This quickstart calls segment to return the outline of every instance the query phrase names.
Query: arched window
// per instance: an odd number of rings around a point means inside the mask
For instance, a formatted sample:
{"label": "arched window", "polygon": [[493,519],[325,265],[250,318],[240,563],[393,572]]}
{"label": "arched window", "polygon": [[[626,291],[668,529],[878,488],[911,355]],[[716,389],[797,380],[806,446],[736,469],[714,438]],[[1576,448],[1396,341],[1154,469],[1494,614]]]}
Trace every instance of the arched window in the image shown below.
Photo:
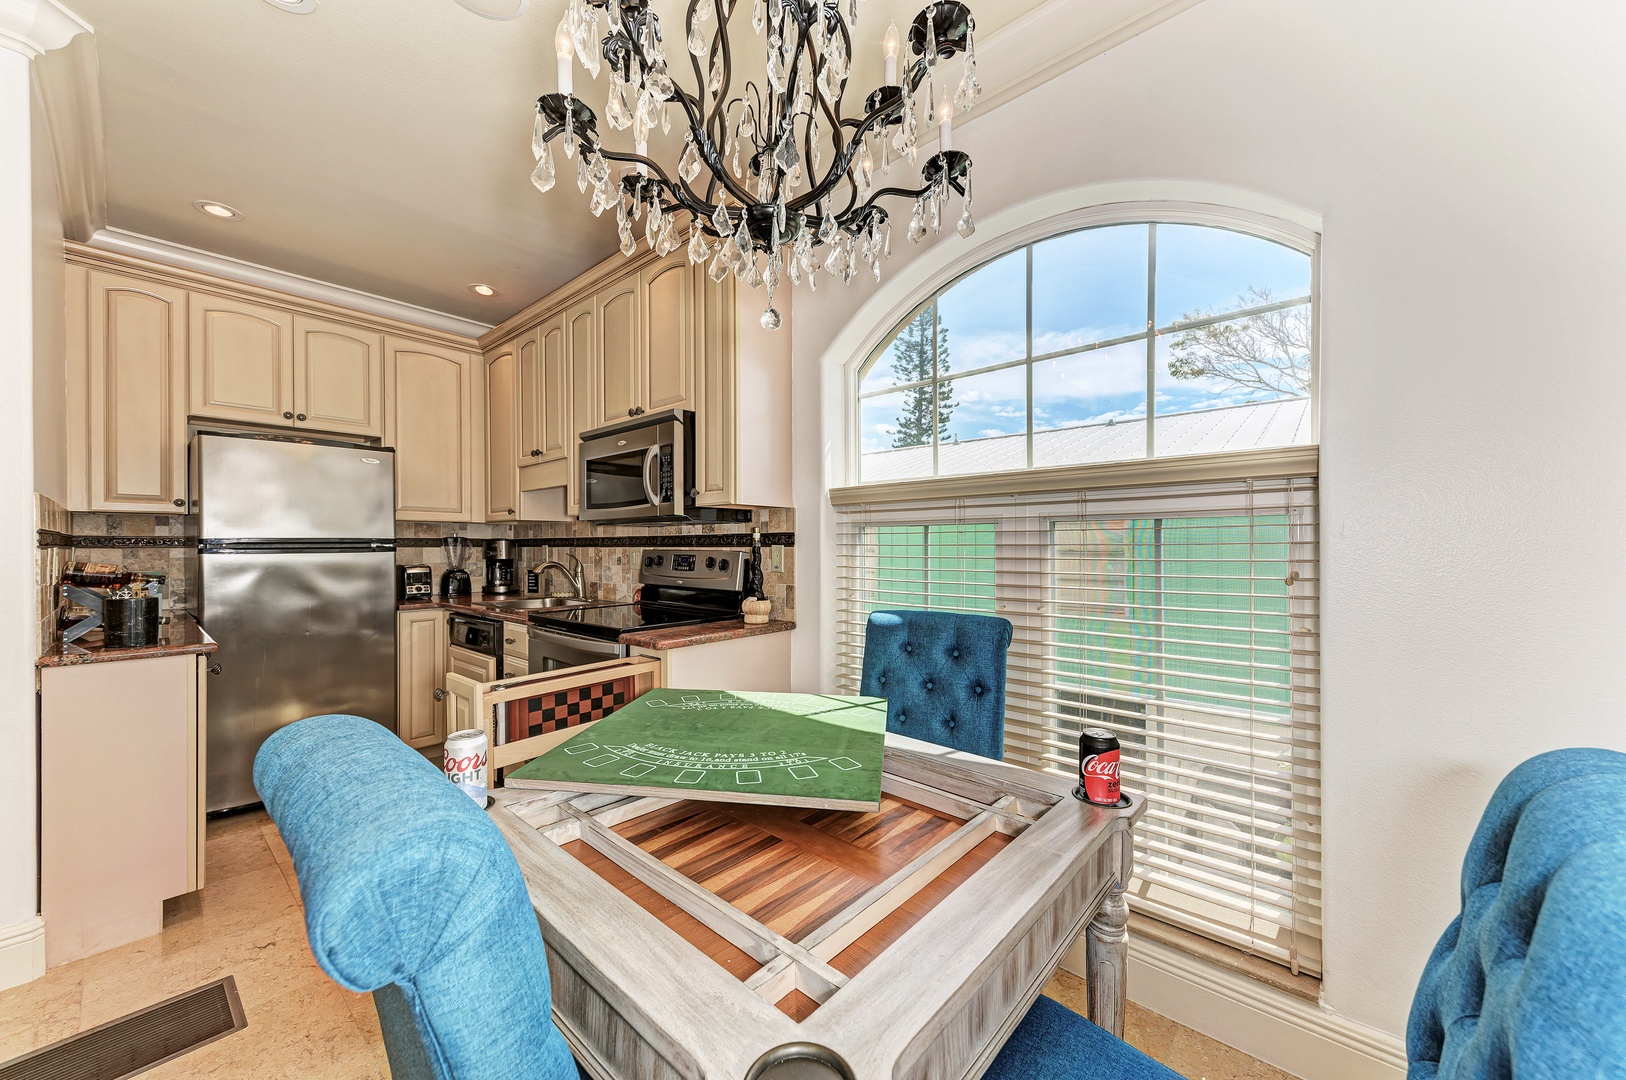
{"label": "arched window", "polygon": [[1144,222],[1103,224],[1056,235],[993,258],[947,286],[901,323],[860,369],[858,407],[860,482],[886,481],[1287,446],[1312,442],[1313,299],[1311,253],[1281,242],[1214,225]]}

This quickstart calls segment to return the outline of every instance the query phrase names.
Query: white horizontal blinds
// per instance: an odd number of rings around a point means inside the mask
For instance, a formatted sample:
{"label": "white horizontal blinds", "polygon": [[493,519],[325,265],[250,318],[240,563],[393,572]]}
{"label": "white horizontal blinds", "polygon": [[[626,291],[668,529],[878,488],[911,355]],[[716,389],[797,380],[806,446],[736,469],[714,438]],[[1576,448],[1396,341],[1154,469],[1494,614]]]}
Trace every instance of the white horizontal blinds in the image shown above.
{"label": "white horizontal blinds", "polygon": [[1086,726],[1109,728],[1121,739],[1125,787],[1147,795],[1150,809],[1138,833],[1133,902],[1140,911],[1304,971],[1320,973],[1320,855],[1316,486],[1310,478],[935,501],[858,508],[841,513],[837,552],[838,675],[847,690],[858,687],[866,615],[874,608],[896,606],[999,613],[1016,627],[1008,665],[1006,756],[1011,760],[1068,775],[1076,774],[1078,733]]}

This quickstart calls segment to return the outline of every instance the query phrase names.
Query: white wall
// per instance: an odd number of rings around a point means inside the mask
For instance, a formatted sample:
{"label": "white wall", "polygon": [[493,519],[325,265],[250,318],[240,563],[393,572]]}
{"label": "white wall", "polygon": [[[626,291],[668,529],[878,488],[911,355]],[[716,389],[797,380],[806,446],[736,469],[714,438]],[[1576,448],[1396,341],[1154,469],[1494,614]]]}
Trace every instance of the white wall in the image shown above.
{"label": "white wall", "polygon": [[[972,114],[955,141],[973,156],[981,220],[1081,185],[1178,180],[1224,185],[1302,208],[1323,219],[1322,400],[1326,1006],[1356,1020],[1398,1034],[1427,951],[1456,910],[1457,872],[1468,837],[1494,785],[1517,761],[1552,746],[1626,746],[1626,714],[1618,687],[1626,647],[1626,373],[1618,326],[1626,306],[1626,143],[1620,137],[1626,94],[1616,58],[1626,39],[1626,10],[1598,0],[1555,6],[1387,0],[1210,0],[992,113]],[[822,489],[840,461],[838,369],[850,357],[839,337],[870,327],[902,297],[859,281],[795,295],[796,465],[802,604],[794,677],[801,690],[826,685],[830,515]],[[912,251],[898,228],[888,275],[903,281]],[[946,231],[936,245],[966,244]]]}
{"label": "white wall", "polygon": [[36,82],[31,93],[31,124],[33,292],[33,354],[34,490],[63,505],[67,502],[65,357],[66,353],[64,254],[58,180],[48,126]]}

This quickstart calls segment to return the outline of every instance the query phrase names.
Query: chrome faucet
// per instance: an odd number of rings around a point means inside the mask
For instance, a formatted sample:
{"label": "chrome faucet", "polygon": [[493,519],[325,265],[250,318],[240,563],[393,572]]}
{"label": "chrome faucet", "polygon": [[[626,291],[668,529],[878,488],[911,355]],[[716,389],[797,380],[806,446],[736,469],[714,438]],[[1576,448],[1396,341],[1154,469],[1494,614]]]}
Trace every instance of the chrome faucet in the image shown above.
{"label": "chrome faucet", "polygon": [[559,561],[551,559],[531,567],[531,572],[537,574],[539,589],[543,595],[554,595],[548,591],[546,577],[548,572],[555,569],[561,572],[572,587],[575,598],[584,599],[584,570],[581,561],[572,553],[567,551],[563,554],[574,564],[574,571]]}

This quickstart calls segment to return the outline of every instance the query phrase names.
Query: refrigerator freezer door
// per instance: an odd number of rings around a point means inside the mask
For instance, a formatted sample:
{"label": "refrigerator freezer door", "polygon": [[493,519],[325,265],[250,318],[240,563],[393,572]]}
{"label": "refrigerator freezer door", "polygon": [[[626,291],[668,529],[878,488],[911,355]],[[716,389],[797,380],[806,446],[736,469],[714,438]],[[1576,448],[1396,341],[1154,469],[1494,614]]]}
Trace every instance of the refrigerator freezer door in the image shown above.
{"label": "refrigerator freezer door", "polygon": [[252,761],[263,740],[284,724],[312,715],[346,713],[365,717],[396,730],[395,669],[394,555],[390,553],[331,552],[327,553],[234,553],[201,555],[205,625],[221,647],[213,659],[221,671],[208,684],[207,804],[210,811],[258,802],[252,782]]}
{"label": "refrigerator freezer door", "polygon": [[205,539],[269,539],[390,538],[394,536],[394,453],[386,449],[294,441],[265,437],[200,434],[192,441],[193,495],[197,500],[197,535]]}

